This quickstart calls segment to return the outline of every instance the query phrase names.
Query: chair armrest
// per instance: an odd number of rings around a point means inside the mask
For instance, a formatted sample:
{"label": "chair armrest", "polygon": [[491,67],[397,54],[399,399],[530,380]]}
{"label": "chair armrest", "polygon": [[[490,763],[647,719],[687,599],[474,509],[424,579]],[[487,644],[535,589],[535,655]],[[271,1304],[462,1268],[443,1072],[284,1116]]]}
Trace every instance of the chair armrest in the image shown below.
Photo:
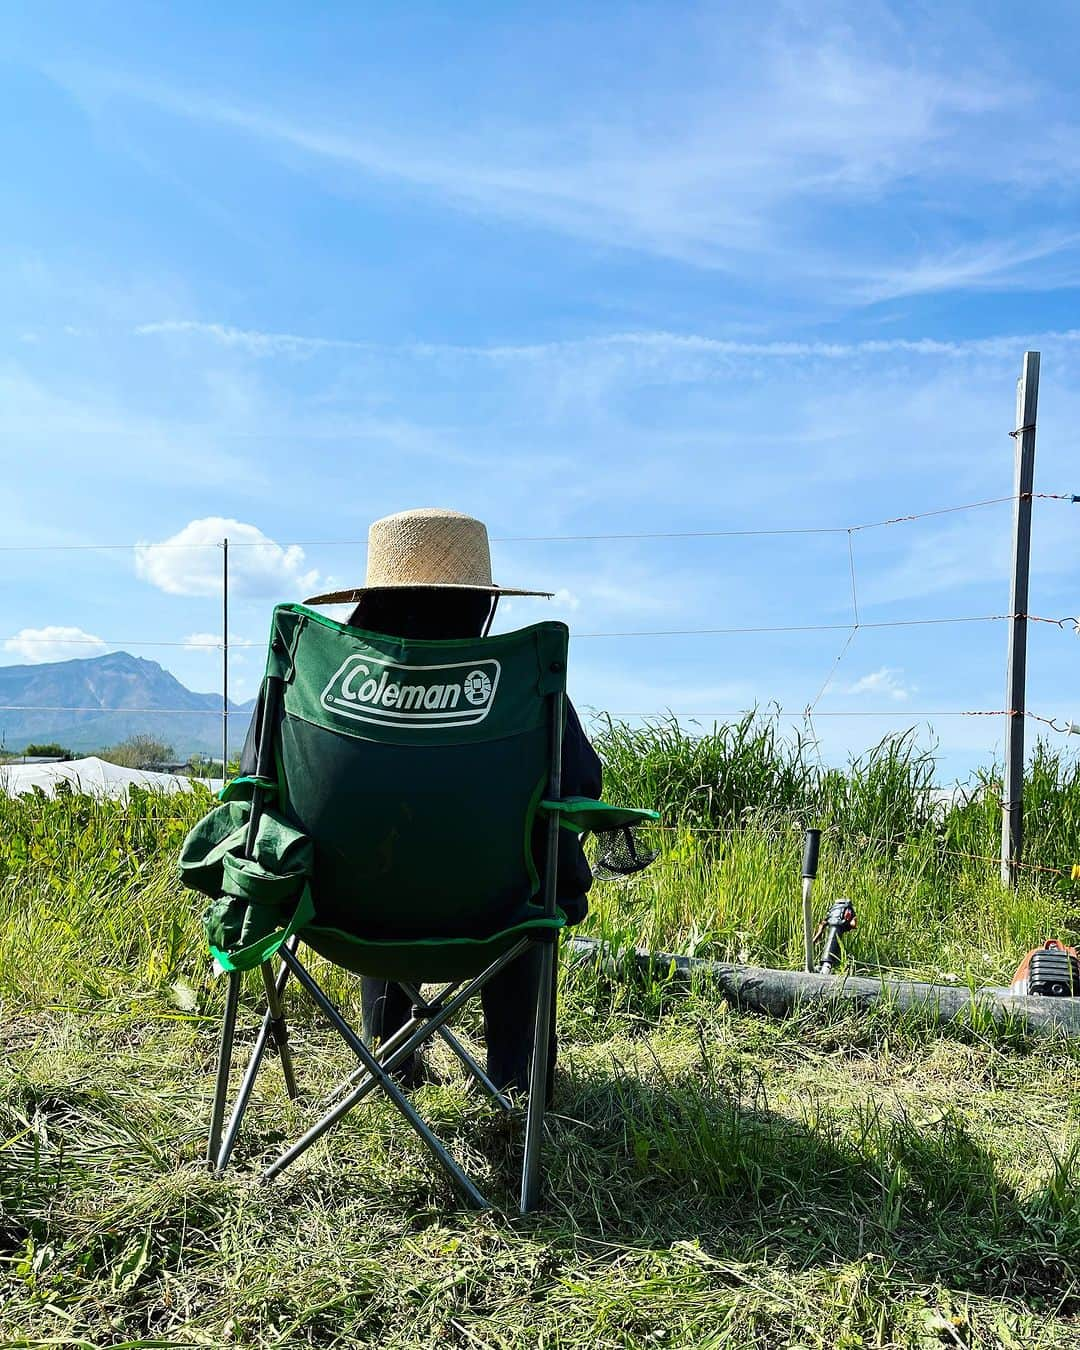
{"label": "chair armrest", "polygon": [[587,832],[600,832],[660,821],[659,812],[647,809],[622,807],[585,797],[570,797],[558,800],[540,800],[539,810],[547,815],[558,814],[560,826],[580,834]]}
{"label": "chair armrest", "polygon": [[258,787],[267,792],[277,793],[279,786],[278,781],[262,776],[253,774],[234,777],[224,784],[217,794],[219,800],[226,803],[235,800],[248,801],[252,799],[254,788]]}

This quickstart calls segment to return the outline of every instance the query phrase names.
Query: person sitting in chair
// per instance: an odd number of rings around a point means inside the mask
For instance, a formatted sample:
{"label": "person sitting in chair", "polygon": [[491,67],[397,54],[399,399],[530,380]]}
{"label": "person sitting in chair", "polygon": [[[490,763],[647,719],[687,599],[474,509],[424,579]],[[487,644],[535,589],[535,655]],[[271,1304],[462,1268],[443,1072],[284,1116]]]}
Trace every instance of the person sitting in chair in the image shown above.
{"label": "person sitting in chair", "polygon": [[[487,532],[483,522],[457,512],[430,508],[398,513],[372,523],[369,534],[367,578],[364,586],[311,597],[309,604],[354,603],[348,623],[365,631],[412,640],[464,640],[488,634],[501,595],[548,595],[493,585]],[[526,1089],[534,1035],[533,1018],[541,952],[535,946],[490,980],[481,991],[488,1076],[499,1090]],[[562,749],[562,795],[600,798],[602,774],[601,763],[585,734],[569,700]],[[571,925],[584,919],[592,875],[578,836],[563,830],[558,843],[556,899]],[[388,1039],[409,1019],[411,1002],[397,985],[384,980],[362,977],[363,1036],[370,1043]],[[241,760],[241,773],[254,771],[257,709]],[[545,829],[537,827],[531,846],[538,873],[543,877]],[[420,1064],[406,1061],[398,1069],[405,1082],[420,1081]],[[553,1016],[549,1063],[555,1064],[555,1021]]]}

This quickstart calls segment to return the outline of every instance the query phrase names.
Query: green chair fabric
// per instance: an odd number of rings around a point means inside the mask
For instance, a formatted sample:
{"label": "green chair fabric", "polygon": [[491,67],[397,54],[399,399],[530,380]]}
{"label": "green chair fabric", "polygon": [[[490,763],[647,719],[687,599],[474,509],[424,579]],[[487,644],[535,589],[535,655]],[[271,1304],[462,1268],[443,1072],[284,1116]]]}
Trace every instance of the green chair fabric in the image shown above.
{"label": "green chair fabric", "polygon": [[[213,956],[224,969],[245,970],[268,960],[293,933],[335,963],[357,973],[422,982],[471,978],[522,937],[562,927],[564,916],[544,917],[532,848],[534,824],[553,811],[575,833],[656,819],[656,813],[619,808],[584,799],[549,801],[549,695],[565,690],[568,632],[561,623],[542,623],[508,634],[467,641],[411,641],[366,632],[291,603],[274,609],[266,675],[284,691],[273,735],[275,774],[235,779],[222,791],[223,801],[188,834],[179,865],[186,884],[211,898],[203,922]],[[253,798],[260,809],[253,848],[246,847]]]}
{"label": "green chair fabric", "polygon": [[221,969],[247,969],[269,959],[291,935],[315,918],[310,889],[313,849],[310,839],[271,807],[261,809],[251,858],[245,856],[252,801],[234,799],[210,811],[189,833],[181,854],[181,873],[187,885],[213,898],[202,920],[210,949]]}

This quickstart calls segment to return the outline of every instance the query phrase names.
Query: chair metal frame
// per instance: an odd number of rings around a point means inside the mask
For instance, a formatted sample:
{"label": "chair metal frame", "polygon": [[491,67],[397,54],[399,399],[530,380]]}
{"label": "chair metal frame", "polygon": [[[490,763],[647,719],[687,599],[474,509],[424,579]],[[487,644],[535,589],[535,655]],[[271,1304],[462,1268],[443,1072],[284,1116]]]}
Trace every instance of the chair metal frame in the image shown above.
{"label": "chair metal frame", "polygon": [[[447,1023],[497,973],[539,941],[541,946],[519,1202],[522,1214],[537,1208],[540,1184],[540,1159],[549,1071],[548,1047],[552,1023],[559,930],[548,928],[520,939],[473,978],[448,984],[426,1002],[416,984],[398,982],[412,1004],[410,1020],[375,1049],[367,1045],[327,996],[296,953],[302,933],[290,939],[279,949],[281,963],[275,976],[268,960],[260,966],[267,1006],[227,1124],[225,1120],[239,1003],[241,971],[229,970],[207,1147],[207,1165],[217,1175],[229,1164],[267,1048],[277,1049],[289,1099],[299,1097],[282,1000],[290,976],[302,987],[359,1061],[358,1068],[326,1098],[335,1103],[293,1144],[261,1172],[263,1181],[276,1177],[376,1088],[381,1088],[457,1186],[469,1204],[481,1210],[492,1207],[420,1115],[393,1076],[395,1069],[429,1039],[438,1035],[504,1113],[514,1112],[513,1103],[497,1088]],[[273,740],[283,696],[283,683],[279,676],[267,676],[259,742],[257,776],[270,779],[273,771]],[[563,724],[566,694],[560,690],[547,694],[549,730],[548,800],[561,798]],[[542,894],[544,917],[555,918],[559,815],[553,811],[548,818]],[[265,791],[255,785],[247,834],[247,855],[252,856]]]}

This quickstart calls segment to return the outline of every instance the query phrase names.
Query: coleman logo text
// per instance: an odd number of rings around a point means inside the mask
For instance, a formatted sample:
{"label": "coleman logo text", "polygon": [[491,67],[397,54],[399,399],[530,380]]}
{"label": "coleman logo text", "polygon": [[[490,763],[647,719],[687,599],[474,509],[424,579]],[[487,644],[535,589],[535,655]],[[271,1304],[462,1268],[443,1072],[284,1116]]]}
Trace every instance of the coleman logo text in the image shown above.
{"label": "coleman logo text", "polygon": [[494,703],[501,667],[496,659],[420,667],[401,665],[365,654],[350,656],[332,677],[320,698],[323,708],[352,720],[404,727],[432,726],[445,727],[467,726],[484,720]]}

